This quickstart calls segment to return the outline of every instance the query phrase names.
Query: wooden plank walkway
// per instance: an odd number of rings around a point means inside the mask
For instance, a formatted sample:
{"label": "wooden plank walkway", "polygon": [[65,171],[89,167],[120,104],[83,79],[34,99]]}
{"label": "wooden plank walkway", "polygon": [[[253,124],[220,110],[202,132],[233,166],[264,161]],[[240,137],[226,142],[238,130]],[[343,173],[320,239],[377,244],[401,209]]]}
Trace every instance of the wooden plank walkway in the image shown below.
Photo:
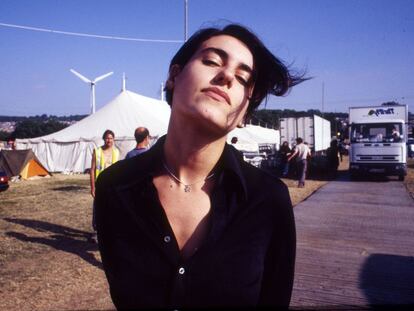
{"label": "wooden plank walkway", "polygon": [[297,253],[294,289],[291,304],[291,308],[340,308],[346,306],[365,307],[373,305],[399,305],[410,304],[414,306],[414,202],[401,182],[393,180],[351,182],[344,178],[329,183],[308,199],[294,208],[297,231]]}

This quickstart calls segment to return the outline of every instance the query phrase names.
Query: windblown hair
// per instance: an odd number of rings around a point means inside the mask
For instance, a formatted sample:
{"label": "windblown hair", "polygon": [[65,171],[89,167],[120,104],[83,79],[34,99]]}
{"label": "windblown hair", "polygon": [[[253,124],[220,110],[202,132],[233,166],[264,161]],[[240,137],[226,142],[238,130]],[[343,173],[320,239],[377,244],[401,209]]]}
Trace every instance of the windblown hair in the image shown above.
{"label": "windblown hair", "polygon": [[[243,26],[235,24],[229,24],[222,29],[216,28],[209,28],[201,29],[190,37],[178,51],[172,59],[170,63],[170,71],[173,65],[178,65],[182,69],[196,52],[203,42],[215,36],[224,35],[232,36],[245,44],[253,55],[254,66],[253,81],[254,87],[252,95],[249,101],[249,106],[247,110],[247,115],[251,115],[255,109],[259,106],[263,99],[270,94],[277,96],[282,96],[288,92],[290,88],[308,79],[302,74],[294,75],[285,64],[271,53],[265,46],[261,40],[252,32]],[[169,105],[172,105],[173,89],[168,88],[168,84],[166,84],[166,99]]]}

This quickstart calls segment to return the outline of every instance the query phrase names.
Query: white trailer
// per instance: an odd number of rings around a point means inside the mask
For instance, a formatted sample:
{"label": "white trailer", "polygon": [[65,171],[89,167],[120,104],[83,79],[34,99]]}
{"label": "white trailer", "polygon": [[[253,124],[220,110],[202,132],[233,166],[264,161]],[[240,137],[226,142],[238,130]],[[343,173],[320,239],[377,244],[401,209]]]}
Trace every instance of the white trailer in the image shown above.
{"label": "white trailer", "polygon": [[291,146],[295,144],[296,138],[301,137],[303,141],[308,143],[312,151],[317,152],[325,150],[330,146],[331,136],[331,122],[316,115],[311,116],[313,117],[303,117],[295,118],[293,117],[281,119],[280,130],[280,145],[286,140]]}
{"label": "white trailer", "polygon": [[407,148],[406,144],[408,128],[407,129],[408,113],[408,109],[407,105],[381,105],[383,106],[365,107],[349,107],[350,139],[351,144],[349,151],[350,164],[349,169],[352,178],[365,173],[382,173],[388,175],[397,175],[402,181],[407,173]]}

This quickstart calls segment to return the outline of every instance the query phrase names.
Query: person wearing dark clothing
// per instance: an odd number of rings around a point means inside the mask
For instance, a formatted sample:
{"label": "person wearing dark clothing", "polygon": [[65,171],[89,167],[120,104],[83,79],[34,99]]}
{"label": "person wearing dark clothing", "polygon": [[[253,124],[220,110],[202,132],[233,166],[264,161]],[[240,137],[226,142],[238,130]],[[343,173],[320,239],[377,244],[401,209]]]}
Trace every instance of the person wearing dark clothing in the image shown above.
{"label": "person wearing dark clothing", "polygon": [[100,177],[97,196],[99,208],[98,229],[100,249],[114,304],[118,309],[194,307],[214,308],[219,307],[288,306],[293,282],[295,250],[295,229],[292,207],[286,186],[277,179],[239,159],[235,149],[226,145],[215,169],[217,183],[211,195],[211,206],[209,218],[209,232],[192,257],[183,258],[171,227],[159,200],[151,178],[163,169],[163,149],[165,141],[165,136],[146,153],[130,162],[122,161]]}
{"label": "person wearing dark clothing", "polygon": [[134,134],[136,142],[136,147],[132,150],[128,152],[125,158],[126,159],[128,159],[138,155],[148,150],[149,143],[150,141],[149,132],[147,128],[143,127],[139,127],[135,130]]}
{"label": "person wearing dark clothing", "polygon": [[335,139],[331,141],[330,146],[327,150],[328,171],[331,178],[335,178],[337,174],[337,170],[339,165],[339,152],[338,143],[336,139]]}
{"label": "person wearing dark clothing", "polygon": [[284,141],[281,146],[279,151],[280,155],[281,166],[282,170],[282,177],[286,177],[288,175],[289,171],[289,163],[288,158],[290,155],[292,151],[287,141]]}
{"label": "person wearing dark clothing", "polygon": [[342,142],[340,143],[338,143],[338,149],[340,160],[341,163],[343,160],[343,155],[345,154],[346,150],[344,146],[344,143]]}
{"label": "person wearing dark clothing", "polygon": [[285,65],[274,56],[253,33],[241,26],[232,24],[221,29],[215,28],[202,29],[186,41],[171,61],[166,87],[166,100],[172,108],[167,135],[163,137],[148,151],[127,161],[122,161],[105,171],[98,180],[96,198],[99,207],[97,216],[99,248],[112,299],[117,309],[135,309],[226,308],[241,307],[248,308],[267,307],[288,308],[292,292],[296,243],[293,211],[287,187],[278,179],[244,162],[233,147],[226,143],[227,135],[237,126],[241,126],[268,94],[283,95],[293,86],[305,80],[302,76],[293,76]]}

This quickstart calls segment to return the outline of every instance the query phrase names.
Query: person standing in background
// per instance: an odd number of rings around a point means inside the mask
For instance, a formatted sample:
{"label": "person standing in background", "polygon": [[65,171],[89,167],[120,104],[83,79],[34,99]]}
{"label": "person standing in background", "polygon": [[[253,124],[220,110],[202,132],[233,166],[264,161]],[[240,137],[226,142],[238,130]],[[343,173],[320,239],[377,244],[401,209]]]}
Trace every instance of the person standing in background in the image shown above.
{"label": "person standing in background", "polygon": [[126,159],[128,159],[138,155],[148,150],[148,147],[150,142],[150,138],[149,131],[147,128],[143,127],[138,127],[135,131],[134,135],[135,137],[136,143],[136,147],[132,150],[128,152],[125,158]]}
{"label": "person standing in background", "polygon": [[331,178],[336,178],[339,164],[339,152],[338,141],[335,139],[333,139],[330,144],[330,146],[327,150],[327,158],[328,162],[329,172],[328,172]]}
{"label": "person standing in background", "polygon": [[[104,145],[98,148],[94,148],[92,156],[90,174],[90,178],[91,194],[94,199],[95,197],[95,184],[97,179],[101,172],[119,160],[119,150],[114,146],[114,142],[115,136],[114,132],[108,129],[104,133],[102,137],[104,141]],[[91,239],[92,242],[97,242],[96,235],[96,212],[95,199],[93,205],[92,226],[94,233]]]}
{"label": "person standing in background", "polygon": [[294,152],[288,157],[288,161],[289,163],[291,159],[295,158],[297,167],[298,185],[299,188],[303,188],[305,186],[305,182],[307,170],[307,165],[308,157],[310,157],[311,153],[310,149],[308,145],[304,143],[302,138],[298,137],[296,140],[296,145],[294,149]]}
{"label": "person standing in background", "polygon": [[281,148],[280,146],[280,157],[282,173],[282,177],[286,177],[288,175],[289,171],[289,163],[288,158],[290,155],[292,151],[287,141],[284,141],[282,144]]}

